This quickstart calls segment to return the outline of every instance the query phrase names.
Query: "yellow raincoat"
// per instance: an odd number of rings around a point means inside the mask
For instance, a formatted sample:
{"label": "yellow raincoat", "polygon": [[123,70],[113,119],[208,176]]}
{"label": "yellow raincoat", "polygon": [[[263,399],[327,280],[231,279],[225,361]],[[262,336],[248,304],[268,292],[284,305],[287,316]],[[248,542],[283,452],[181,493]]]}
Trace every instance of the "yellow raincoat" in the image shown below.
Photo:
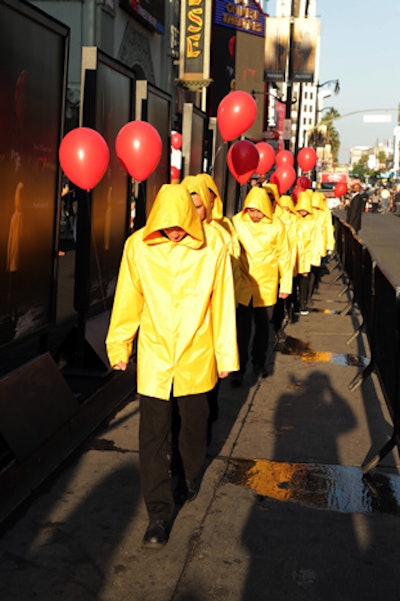
{"label": "yellow raincoat", "polygon": [[313,247],[312,265],[320,267],[322,258],[325,257],[327,250],[327,237],[326,218],[320,193],[314,191],[311,198],[313,213],[316,222],[315,237]]}
{"label": "yellow raincoat", "polygon": [[321,200],[326,222],[327,247],[327,251],[333,251],[335,248],[335,234],[333,222],[332,215],[331,211],[328,206],[326,196],[322,192],[318,192]]}
{"label": "yellow raincoat", "polygon": [[[292,271],[290,261],[289,245],[285,227],[278,217],[273,215],[271,202],[264,188],[252,187],[246,197],[242,211],[233,216],[232,220],[242,247],[240,262],[242,276],[237,298],[239,303],[248,306],[252,299],[254,307],[274,305],[277,301],[278,285],[280,285],[280,292],[290,294],[292,290]],[[247,212],[247,208],[255,208],[262,212],[264,216],[259,223],[254,223]]]}
{"label": "yellow raincoat", "polygon": [[[272,195],[274,197],[275,201],[275,207],[278,203],[279,205],[280,194],[279,196],[278,186],[275,184],[269,182],[265,182],[262,186],[267,192],[267,193]],[[275,208],[273,205],[273,209]]]}
{"label": "yellow raincoat", "polygon": [[[239,370],[236,340],[236,326],[232,271],[223,243],[218,236],[205,238],[204,230],[187,188],[181,184],[163,185],[155,200],[146,225],[128,238],[125,244],[106,344],[110,363],[113,367],[120,361],[127,362],[131,354],[132,342],[139,328],[137,364],[137,389],[140,394],[168,400],[172,389],[174,397],[202,393],[212,389],[217,381],[217,372]],[[161,231],[172,225],[182,227],[188,234],[179,242],[172,242]]]}
{"label": "yellow raincoat", "polygon": [[[299,274],[308,273],[311,271],[312,260],[314,251],[314,244],[316,233],[316,223],[312,207],[310,194],[305,191],[303,191],[299,194],[295,209],[299,216],[297,227],[297,271]],[[303,218],[299,213],[300,210],[307,211],[307,215]]]}
{"label": "yellow raincoat", "polygon": [[240,246],[237,237],[236,232],[230,219],[223,215],[223,203],[217,186],[213,178],[208,173],[202,173],[197,175],[204,180],[207,186],[215,195],[214,202],[212,209],[212,220],[214,220],[224,227],[230,235],[232,239],[233,250],[234,256],[238,257],[240,253]]}
{"label": "yellow raincoat", "polygon": [[[238,256],[240,253],[240,246],[235,231],[235,236],[230,235],[228,231],[218,220],[214,219],[208,184],[204,174],[199,174],[195,176],[186,176],[182,182],[188,189],[190,193],[197,193],[200,197],[206,209],[205,230],[207,236],[209,236],[209,228],[214,229],[223,240],[227,251],[230,255],[233,275],[234,279],[235,294],[236,296],[239,281],[241,275],[238,260]],[[234,238],[237,242],[235,247]]]}
{"label": "yellow raincoat", "polygon": [[182,184],[186,186],[190,193],[190,194],[195,193],[199,195],[206,209],[206,215],[205,222],[217,230],[222,239],[223,239],[229,253],[232,254],[232,242],[231,237],[225,228],[217,221],[213,219],[213,212],[209,190],[206,182],[202,175],[200,174],[195,176],[191,175],[187,176],[183,179]]}
{"label": "yellow raincoat", "polygon": [[[292,198],[286,194],[279,197],[279,204],[277,204],[274,213],[285,225],[289,243],[290,250],[291,264],[293,271],[293,276],[297,275],[296,269],[297,257],[297,226],[298,218]],[[287,211],[285,207],[287,207]]]}

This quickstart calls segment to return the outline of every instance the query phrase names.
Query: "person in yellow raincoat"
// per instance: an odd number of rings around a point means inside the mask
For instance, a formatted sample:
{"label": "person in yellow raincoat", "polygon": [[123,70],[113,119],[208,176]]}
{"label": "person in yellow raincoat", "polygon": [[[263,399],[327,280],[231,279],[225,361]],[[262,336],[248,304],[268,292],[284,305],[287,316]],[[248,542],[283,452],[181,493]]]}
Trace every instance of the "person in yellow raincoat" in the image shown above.
{"label": "person in yellow raincoat", "polygon": [[321,272],[322,262],[327,253],[328,237],[326,214],[324,210],[323,194],[317,191],[311,193],[311,201],[314,217],[316,221],[315,237],[314,242],[314,247],[311,270],[310,274],[309,287],[308,304],[312,304],[312,298],[315,291],[318,287],[321,276]]}
{"label": "person in yellow raincoat", "polygon": [[223,214],[223,203],[217,186],[212,176],[207,173],[200,173],[199,175],[205,182],[211,194],[212,220],[216,221],[225,228],[232,238],[233,250],[233,254],[238,257],[240,253],[240,246],[237,237],[236,232],[230,219]]}
{"label": "person in yellow raincoat", "polygon": [[[213,218],[213,200],[204,174],[199,174],[195,176],[190,175],[185,177],[182,182],[188,189],[190,193],[196,209],[205,229],[206,237],[211,234],[220,236],[224,243],[227,251],[231,258],[231,262],[234,281],[234,287],[236,291],[238,277],[240,276],[239,267],[237,259],[234,255],[235,249],[232,237],[228,231],[220,222]],[[207,439],[209,444],[211,442],[212,430],[212,425],[218,418],[219,409],[218,403],[219,379],[214,389],[208,392],[209,414],[208,434]]]}
{"label": "person in yellow raincoat", "polygon": [[110,365],[116,369],[125,369],[131,354],[133,340],[139,329],[137,357],[137,388],[140,406],[139,453],[142,490],[149,517],[149,524],[144,536],[143,546],[157,548],[168,542],[171,516],[175,508],[170,473],[170,456],[172,398],[176,398],[181,420],[179,444],[187,486],[187,501],[196,496],[205,458],[208,413],[207,392],[215,386],[218,376],[223,379],[238,368],[233,280],[230,263],[223,243],[219,237],[206,237],[189,192],[183,184],[164,184],[159,191],[145,226],[130,236],[125,243],[106,343]]}
{"label": "person in yellow raincoat", "polygon": [[284,223],[288,237],[290,252],[290,261],[292,269],[292,293],[287,299],[278,299],[274,309],[273,323],[276,331],[279,335],[281,331],[289,321],[293,320],[294,308],[294,302],[293,291],[296,285],[295,278],[297,274],[296,268],[297,258],[297,230],[298,216],[295,210],[295,206],[291,196],[285,194],[280,196],[278,201],[275,206],[274,214]]}
{"label": "person in yellow raincoat", "polygon": [[272,204],[272,208],[274,212],[279,202],[280,196],[277,185],[269,182],[266,182],[262,184],[263,189],[265,189],[270,199]]}
{"label": "person in yellow raincoat", "polygon": [[311,196],[306,190],[299,193],[295,209],[299,217],[297,225],[297,260],[296,269],[298,274],[297,278],[298,282],[298,299],[300,315],[307,315],[309,311],[307,305],[309,294],[309,280],[314,252],[314,242],[316,239],[316,222],[312,207]]}
{"label": "person in yellow raincoat", "polygon": [[251,353],[254,372],[265,377],[267,373],[265,366],[269,342],[270,323],[274,306],[277,301],[279,286],[279,297],[286,298],[292,292],[292,272],[288,239],[284,225],[273,213],[271,201],[265,189],[261,187],[252,187],[244,201],[243,209],[232,218],[242,249],[240,257],[240,263],[242,275],[237,298],[238,303],[237,314],[238,339],[240,363],[240,373],[232,381],[232,385],[241,385],[246,368],[252,321],[254,321],[254,334]]}

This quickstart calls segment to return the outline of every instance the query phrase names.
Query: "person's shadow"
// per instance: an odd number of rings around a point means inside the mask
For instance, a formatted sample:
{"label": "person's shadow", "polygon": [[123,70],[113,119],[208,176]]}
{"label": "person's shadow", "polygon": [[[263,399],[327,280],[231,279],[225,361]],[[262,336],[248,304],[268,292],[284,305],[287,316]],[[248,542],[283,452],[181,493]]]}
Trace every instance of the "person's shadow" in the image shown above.
{"label": "person's shadow", "polygon": [[[372,592],[377,593],[376,581],[380,568],[370,564],[372,556],[376,562],[375,542],[383,535],[378,533],[371,516],[360,518],[369,523],[363,544],[352,513],[332,508],[329,486],[314,467],[323,467],[327,464],[340,466],[338,438],[356,427],[355,414],[344,398],[335,389],[330,379],[325,373],[314,371],[303,381],[297,381],[293,377],[291,391],[281,395],[275,416],[275,441],[273,458],[277,466],[276,473],[282,473],[282,480],[267,488],[277,494],[255,496],[241,539],[249,553],[250,561],[242,597],[243,601],[282,600],[322,599],[326,601],[348,600],[358,598],[373,599]],[[350,490],[344,490],[344,494],[352,495]],[[360,482],[357,489],[363,489]],[[314,504],[317,497],[319,506]]]}
{"label": "person's shadow", "polygon": [[[139,497],[139,476],[133,460],[118,464],[93,487],[81,477],[74,479],[74,465],[70,477],[64,473],[61,482],[58,506],[48,506],[48,501],[54,500],[55,494],[53,489],[47,500],[46,496],[38,499],[25,518],[9,533],[2,539],[8,550],[2,553],[3,566],[7,574],[4,591],[0,584],[0,595],[2,599],[12,599],[15,591],[19,591],[19,598],[27,600],[39,598],[45,601],[76,599],[101,599],[103,590],[110,586],[110,570],[126,569],[122,564],[119,568],[113,565],[114,559],[138,509]],[[104,470],[104,464],[97,459],[93,464],[94,472]],[[76,498],[75,508],[71,510],[71,494]],[[7,536],[13,537],[6,544]],[[89,490],[83,489],[86,483]],[[64,496],[69,500],[63,501]]]}

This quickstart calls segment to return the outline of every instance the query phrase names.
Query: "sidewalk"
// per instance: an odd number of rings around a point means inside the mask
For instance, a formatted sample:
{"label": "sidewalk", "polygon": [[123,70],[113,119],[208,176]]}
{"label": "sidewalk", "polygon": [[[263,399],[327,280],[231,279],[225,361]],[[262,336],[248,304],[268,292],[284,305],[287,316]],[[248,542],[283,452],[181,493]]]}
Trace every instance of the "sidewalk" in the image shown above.
{"label": "sidewalk", "polygon": [[348,384],[365,366],[369,353],[363,333],[352,338],[361,321],[356,308],[344,316],[339,314],[349,301],[341,276],[332,261],[309,314],[286,328],[287,338],[275,355],[273,374],[261,381],[248,374],[239,390],[223,380],[220,395],[220,416],[215,425],[204,478],[198,498],[181,509],[176,518],[168,545],[160,551],[142,550],[141,541],[148,521],[140,494],[138,470],[138,402],[134,398],[76,454],[5,531],[0,543],[0,601],[262,601],[344,601],[357,599],[394,601],[400,599],[400,576],[397,559],[400,546],[398,454],[389,454],[371,475],[369,484],[362,479],[361,465],[381,448],[391,434],[391,421],[374,374],[352,393]]}

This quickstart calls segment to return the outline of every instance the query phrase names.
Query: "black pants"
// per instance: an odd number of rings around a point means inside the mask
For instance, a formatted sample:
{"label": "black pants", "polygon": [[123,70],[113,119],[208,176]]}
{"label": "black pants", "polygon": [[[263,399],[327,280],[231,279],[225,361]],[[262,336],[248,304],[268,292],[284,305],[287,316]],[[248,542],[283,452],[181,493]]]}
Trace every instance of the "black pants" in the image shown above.
{"label": "black pants", "polygon": [[309,296],[310,300],[316,290],[318,289],[321,277],[321,267],[319,266],[312,266],[311,269],[309,277]]}
{"label": "black pants", "polygon": [[252,343],[251,354],[253,365],[263,368],[265,362],[270,336],[271,321],[273,313],[273,306],[256,307],[239,304],[237,310],[237,334],[240,365],[240,372],[244,373],[246,369],[251,332],[252,321],[254,321],[254,334]]}
{"label": "black pants", "polygon": [[[166,401],[151,397],[141,395],[139,401],[140,405],[139,450],[140,471],[142,492],[150,520],[169,519],[173,513],[174,505],[170,468],[171,456],[172,426],[172,413],[173,405],[172,400]],[[186,479],[193,480],[199,476],[204,466],[206,451],[208,412],[209,413],[207,397],[206,393],[175,398],[180,418],[179,437],[179,451]]]}
{"label": "black pants", "polygon": [[309,296],[309,275],[308,272],[305,276],[301,274],[298,275],[299,297],[299,305],[300,311],[307,309],[307,303]]}

